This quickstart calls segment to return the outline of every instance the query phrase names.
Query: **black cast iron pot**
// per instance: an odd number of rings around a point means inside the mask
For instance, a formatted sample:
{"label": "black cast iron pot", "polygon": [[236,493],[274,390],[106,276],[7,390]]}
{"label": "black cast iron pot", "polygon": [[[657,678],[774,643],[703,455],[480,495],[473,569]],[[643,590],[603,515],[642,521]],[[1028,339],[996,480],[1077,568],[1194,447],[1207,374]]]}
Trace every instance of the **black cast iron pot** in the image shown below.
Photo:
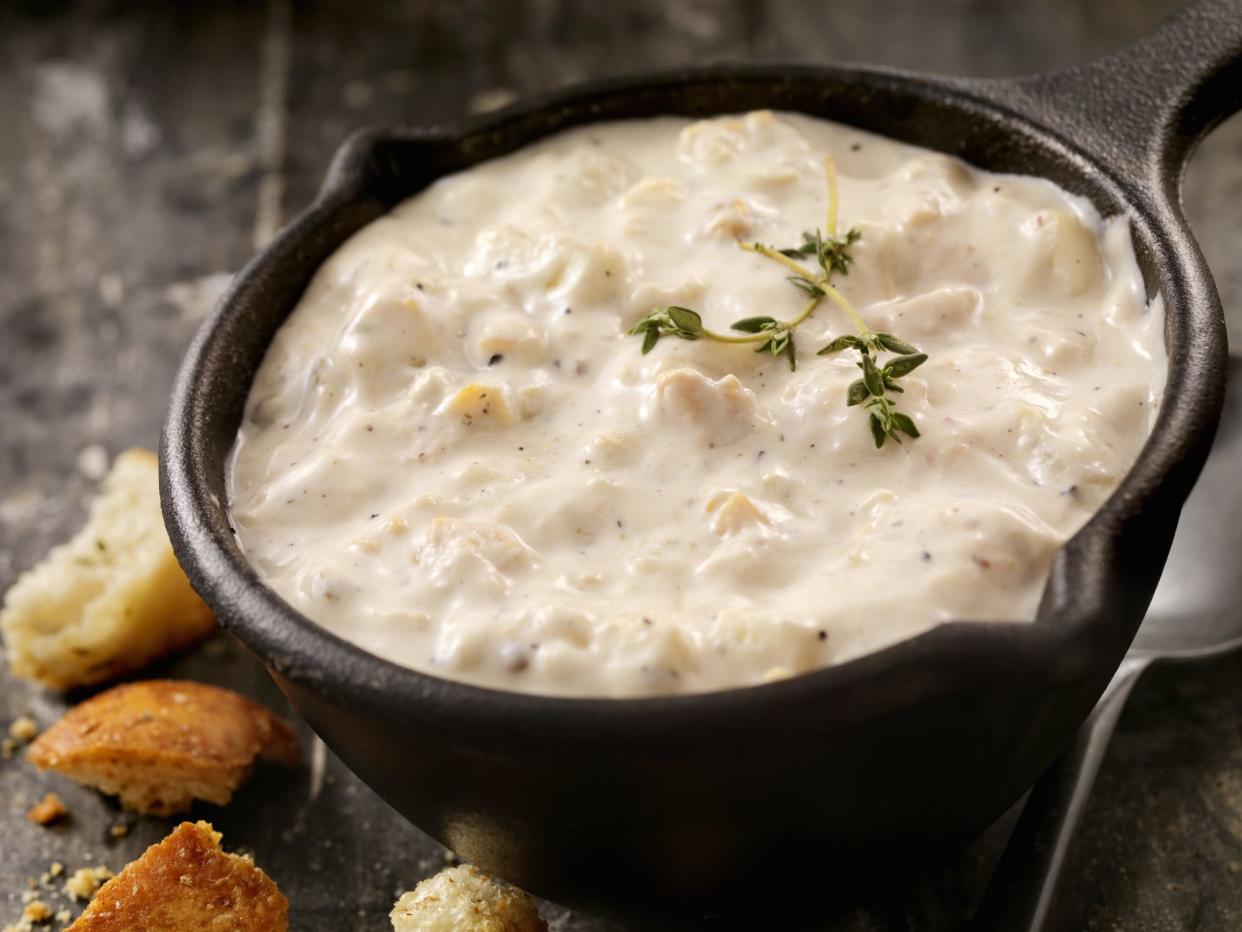
{"label": "black cast iron pot", "polygon": [[[1227,344],[1218,296],[1180,209],[1180,173],[1200,137],[1242,103],[1242,3],[1210,0],[1185,10],[1137,47],[1090,65],[1047,76],[1005,81],[932,78],[857,67],[725,66],[595,84],[541,97],[457,129],[380,129],[357,134],[338,152],[319,197],[240,273],[185,355],[163,439],[161,485],[164,513],[177,555],[220,621],[262,659],[294,706],[344,761],[399,811],[464,857],[544,896],[588,909],[622,914],[642,909],[732,911],[771,872],[793,868],[835,878],[844,864],[863,865],[967,835],[989,824],[1022,794],[1082,722],[1129,645],[1160,576],[1181,508],[1207,454],[1222,402]],[[271,340],[323,260],[354,232],[436,178],[584,122],[662,114],[713,115],[753,108],[799,110],[952,154],[989,170],[1038,174],[1091,199],[1103,214],[1127,213],[1147,290],[1164,297],[1169,365],[1163,408],[1138,461],[1100,511],[1059,553],[1035,623],[952,623],[859,660],[773,684],[698,695],[628,700],[547,698],[468,686],[400,667],[340,640],[298,613],[261,582],[234,543],[226,517],[224,467],[251,381]]]}

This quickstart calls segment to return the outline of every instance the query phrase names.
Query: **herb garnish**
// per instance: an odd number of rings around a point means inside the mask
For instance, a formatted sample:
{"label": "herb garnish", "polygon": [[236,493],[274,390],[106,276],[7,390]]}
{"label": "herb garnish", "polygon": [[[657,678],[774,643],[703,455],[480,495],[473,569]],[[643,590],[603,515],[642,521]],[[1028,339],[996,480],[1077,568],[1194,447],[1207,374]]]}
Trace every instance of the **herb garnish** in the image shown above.
{"label": "herb garnish", "polygon": [[[632,335],[643,335],[642,354],[649,353],[663,335],[689,340],[707,339],[723,343],[756,344],[755,351],[787,356],[792,371],[797,370],[796,328],[811,316],[825,296],[847,313],[858,332],[836,338],[816,353],[822,356],[853,348],[859,352],[862,377],[851,384],[847,392],[847,406],[861,405],[869,411],[869,424],[877,449],[889,438],[900,444],[900,434],[917,439],[919,432],[911,417],[896,410],[888,394],[904,392],[897,380],[913,371],[929,357],[892,334],[871,331],[852,304],[831,284],[833,274],[848,275],[853,258],[848,249],[861,238],[861,231],[852,227],[842,236],[837,236],[838,189],[834,162],[828,158],[824,164],[828,186],[828,205],[825,231],[804,232],[801,245],[779,249],[759,243],[738,242],[740,247],[780,263],[793,273],[787,279],[809,298],[797,315],[788,321],[765,315],[746,317],[730,325],[738,334],[719,333],[704,326],[699,312],[676,305],[657,306],[628,332]],[[899,354],[881,365],[880,358],[882,352]],[[800,260],[813,259],[819,269],[809,268]]]}

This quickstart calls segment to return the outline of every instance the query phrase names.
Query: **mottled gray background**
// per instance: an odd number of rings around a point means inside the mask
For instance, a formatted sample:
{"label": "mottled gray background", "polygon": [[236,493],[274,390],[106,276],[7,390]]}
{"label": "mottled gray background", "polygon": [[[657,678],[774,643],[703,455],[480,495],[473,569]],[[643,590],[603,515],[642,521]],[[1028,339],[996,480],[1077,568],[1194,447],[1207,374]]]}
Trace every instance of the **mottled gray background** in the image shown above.
{"label": "mottled gray background", "polygon": [[[434,122],[579,79],[710,60],[866,61],[948,73],[1002,75],[1050,68],[1089,59],[1140,35],[1177,4],[1170,0],[917,0],[720,2],[674,0],[378,2],[24,2],[4,3],[0,22],[0,589],[78,524],[101,457],[134,444],[154,446],[178,356],[232,271],[312,196],[333,147],[352,129],[367,122]],[[1242,658],[1197,667],[1158,669],[1143,681],[1123,719],[1091,806],[1072,871],[1071,891],[1083,930],[1233,930],[1242,921]],[[292,903],[295,930],[382,929],[394,895],[443,863],[440,850],[378,800],[329,756],[322,785],[305,772],[261,774],[228,809],[200,812],[274,875]],[[95,794],[56,783],[74,813],[67,825],[49,830],[29,825],[20,813],[48,784],[17,759],[0,762],[0,926],[20,913],[19,891],[53,860],[120,866],[168,830],[161,820],[139,819],[122,841],[107,832],[123,815]],[[897,884],[824,930],[955,929],[971,910],[1009,826],[1002,825],[919,880]],[[1242,123],[1234,119],[1204,146],[1187,175],[1186,204],[1234,320],[1242,306],[1242,217]],[[283,708],[262,670],[222,637],[171,665],[172,672],[232,685]],[[48,725],[63,709],[62,700],[0,674],[0,722],[28,712]],[[561,932],[619,932],[619,927],[549,908],[547,915]]]}

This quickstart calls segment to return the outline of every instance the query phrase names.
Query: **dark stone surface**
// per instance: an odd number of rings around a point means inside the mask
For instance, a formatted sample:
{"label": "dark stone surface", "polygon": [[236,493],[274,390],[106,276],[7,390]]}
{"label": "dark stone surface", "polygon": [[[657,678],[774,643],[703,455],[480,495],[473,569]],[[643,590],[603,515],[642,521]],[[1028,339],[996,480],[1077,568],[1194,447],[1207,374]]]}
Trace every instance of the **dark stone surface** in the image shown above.
{"label": "dark stone surface", "polygon": [[[375,122],[431,123],[520,94],[590,77],[717,59],[858,60],[960,74],[1015,74],[1086,60],[1143,33],[1175,4],[1170,0],[876,0],[862,5],[783,0],[761,4],[619,0],[604,4],[558,2],[248,3],[23,0],[0,9],[0,409],[0,589],[76,528],[88,496],[95,444],[113,455],[130,444],[154,446],[178,355],[227,278],[279,221],[311,198],[333,147],[354,127]],[[1242,929],[1242,658],[1227,658],[1199,666],[1157,668],[1143,681],[1123,718],[1079,841],[1069,888],[1083,929],[1109,930]],[[319,792],[311,766],[293,774],[263,770],[227,809],[203,808],[233,847],[252,852],[291,898],[295,930],[383,929],[395,894],[443,864],[443,853],[328,756]],[[102,862],[117,868],[168,831],[163,820],[129,818],[95,794],[37,774],[15,759],[0,761],[0,925],[17,917],[26,881],[57,859],[72,868]],[[825,909],[824,930],[955,929],[969,915],[1009,829],[1007,821],[923,874],[862,892],[866,907]],[[1213,267],[1231,321],[1242,307],[1242,222],[1233,208],[1242,193],[1242,121],[1234,119],[1208,141],[1186,178],[1187,209]],[[165,672],[232,686],[284,710],[263,669],[223,636],[167,665]],[[0,724],[28,712],[46,726],[62,712],[64,701],[0,673]],[[74,811],[63,828],[37,829],[21,814],[52,784]],[[559,932],[621,932],[617,926],[547,908]],[[123,819],[133,826],[128,838],[112,839],[108,828]]]}

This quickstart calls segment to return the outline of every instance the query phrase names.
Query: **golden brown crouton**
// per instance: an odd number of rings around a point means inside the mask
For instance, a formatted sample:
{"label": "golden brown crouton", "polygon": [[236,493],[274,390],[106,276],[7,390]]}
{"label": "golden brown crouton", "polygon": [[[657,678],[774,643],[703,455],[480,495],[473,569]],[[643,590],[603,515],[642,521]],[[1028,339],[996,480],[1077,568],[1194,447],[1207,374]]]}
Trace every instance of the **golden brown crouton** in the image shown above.
{"label": "golden brown crouton", "polygon": [[225,805],[257,756],[293,765],[300,756],[299,740],[289,726],[268,710],[231,691],[188,681],[152,680],[116,686],[76,706],[37,739],[27,752],[28,759],[42,769],[51,769],[119,798],[126,808],[162,816],[187,809],[194,798]]}
{"label": "golden brown crouton", "polygon": [[396,903],[390,915],[395,932],[534,932],[546,932],[547,928],[530,897],[522,891],[500,881],[470,865],[465,865],[447,869],[420,882],[413,891],[404,893]]}
{"label": "golden brown crouton", "polygon": [[69,811],[58,795],[54,793],[48,793],[42,800],[34,805],[27,813],[27,818],[34,823],[44,826],[49,825],[67,816]]}
{"label": "golden brown crouton", "polygon": [[137,669],[155,659],[193,643],[215,628],[212,613],[191,589],[174,556],[161,518],[156,457],[148,451],[132,450],[119,455],[92,507],[86,526],[70,541],[53,549],[42,563],[23,575],[7,593],[0,621],[13,673],[60,690],[100,682]]}
{"label": "golden brown crouton", "polygon": [[138,929],[165,932],[286,932],[288,903],[273,881],[248,858],[226,853],[218,847],[221,837],[208,822],[182,823],[168,837],[154,845],[101,888],[78,920],[69,928],[71,932],[133,932]]}

